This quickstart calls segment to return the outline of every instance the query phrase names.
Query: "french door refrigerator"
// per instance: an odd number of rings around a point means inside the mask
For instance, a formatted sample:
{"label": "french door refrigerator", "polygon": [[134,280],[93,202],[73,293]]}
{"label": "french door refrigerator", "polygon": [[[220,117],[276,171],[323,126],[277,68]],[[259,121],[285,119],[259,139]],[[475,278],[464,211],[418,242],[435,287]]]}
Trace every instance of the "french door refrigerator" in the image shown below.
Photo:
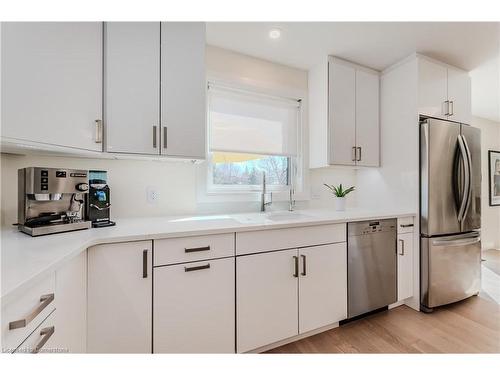
{"label": "french door refrigerator", "polygon": [[480,229],[481,225],[481,161],[480,130],[465,124],[429,118],[420,118],[420,223],[421,237],[420,294],[421,310],[429,312],[435,307],[459,301],[478,293],[480,289],[481,259]]}

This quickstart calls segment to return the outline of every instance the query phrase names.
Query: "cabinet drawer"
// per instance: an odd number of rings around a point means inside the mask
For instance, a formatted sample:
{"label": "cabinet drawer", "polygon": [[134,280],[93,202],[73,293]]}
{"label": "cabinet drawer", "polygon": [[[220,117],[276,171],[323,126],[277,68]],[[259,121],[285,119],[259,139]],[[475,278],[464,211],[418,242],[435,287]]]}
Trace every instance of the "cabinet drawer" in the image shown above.
{"label": "cabinet drawer", "polygon": [[236,233],[236,255],[240,255],[254,253],[276,250],[295,248],[333,243],[346,241],[346,224],[330,224],[328,225],[322,225],[306,227],[278,229],[259,231]]}
{"label": "cabinet drawer", "polygon": [[53,353],[57,351],[57,350],[53,345],[55,341],[54,338],[56,332],[55,319],[56,312],[54,309],[51,314],[28,336],[13,353],[24,354]]}
{"label": "cabinet drawer", "polygon": [[21,292],[12,299],[6,305],[2,306],[2,345],[4,350],[13,350],[26,339],[29,335],[55,308],[55,274],[53,273],[30,288]]}
{"label": "cabinet drawer", "polygon": [[398,225],[398,233],[410,233],[414,231],[414,216],[409,216],[405,217],[401,217],[397,219]]}
{"label": "cabinet drawer", "polygon": [[203,260],[234,256],[234,233],[202,236],[187,237],[157,240],[154,241],[154,258],[153,265],[157,266]]}
{"label": "cabinet drawer", "polygon": [[154,324],[153,345],[154,353],[235,353],[235,258],[229,258],[154,268]]}

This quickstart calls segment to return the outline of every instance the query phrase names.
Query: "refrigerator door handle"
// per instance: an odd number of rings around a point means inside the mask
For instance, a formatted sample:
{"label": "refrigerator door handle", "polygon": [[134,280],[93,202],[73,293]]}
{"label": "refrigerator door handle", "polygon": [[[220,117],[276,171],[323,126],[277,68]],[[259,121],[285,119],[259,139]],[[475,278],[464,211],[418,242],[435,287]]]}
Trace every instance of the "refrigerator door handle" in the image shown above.
{"label": "refrigerator door handle", "polygon": [[459,222],[462,222],[465,216],[466,207],[470,190],[470,177],[469,164],[469,160],[466,149],[463,136],[459,134],[458,140],[461,157],[464,165],[464,173],[465,179],[463,193],[461,201],[459,210],[458,217]]}
{"label": "refrigerator door handle", "polygon": [[468,180],[469,180],[467,196],[467,200],[464,211],[463,216],[463,217],[462,221],[467,215],[472,198],[472,178],[473,174],[472,167],[472,162],[470,149],[468,145],[467,140],[465,136],[461,135],[462,138],[464,143],[467,158],[466,161],[468,165]]}
{"label": "refrigerator door handle", "polygon": [[443,246],[465,246],[474,244],[480,242],[481,240],[480,236],[476,237],[470,238],[457,239],[455,240],[443,240],[437,239],[432,241],[432,245],[436,247]]}

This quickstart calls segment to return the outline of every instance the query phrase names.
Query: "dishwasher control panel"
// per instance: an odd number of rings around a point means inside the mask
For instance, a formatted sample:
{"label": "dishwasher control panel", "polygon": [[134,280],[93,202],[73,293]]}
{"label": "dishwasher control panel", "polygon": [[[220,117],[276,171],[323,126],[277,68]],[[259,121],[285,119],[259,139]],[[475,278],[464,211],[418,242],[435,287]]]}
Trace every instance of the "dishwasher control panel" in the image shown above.
{"label": "dishwasher control panel", "polygon": [[348,236],[352,236],[369,234],[381,232],[385,232],[392,231],[396,230],[397,224],[397,219],[384,219],[382,220],[375,220],[371,221],[355,222],[349,223],[348,228]]}

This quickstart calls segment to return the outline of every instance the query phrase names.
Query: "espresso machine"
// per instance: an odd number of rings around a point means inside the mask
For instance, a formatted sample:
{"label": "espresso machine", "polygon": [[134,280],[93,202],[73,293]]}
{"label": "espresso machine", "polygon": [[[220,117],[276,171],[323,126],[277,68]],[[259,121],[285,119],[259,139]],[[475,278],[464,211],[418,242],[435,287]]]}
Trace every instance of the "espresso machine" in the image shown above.
{"label": "espresso machine", "polygon": [[18,229],[22,232],[35,236],[86,229],[91,228],[91,222],[85,219],[85,201],[89,188],[88,171],[84,170],[34,167],[18,169]]}
{"label": "espresso machine", "polygon": [[110,210],[111,206],[110,199],[110,189],[107,182],[107,172],[100,170],[89,170],[89,193],[87,197],[87,217],[92,223],[92,227],[96,228],[114,226],[116,223],[110,220]]}

